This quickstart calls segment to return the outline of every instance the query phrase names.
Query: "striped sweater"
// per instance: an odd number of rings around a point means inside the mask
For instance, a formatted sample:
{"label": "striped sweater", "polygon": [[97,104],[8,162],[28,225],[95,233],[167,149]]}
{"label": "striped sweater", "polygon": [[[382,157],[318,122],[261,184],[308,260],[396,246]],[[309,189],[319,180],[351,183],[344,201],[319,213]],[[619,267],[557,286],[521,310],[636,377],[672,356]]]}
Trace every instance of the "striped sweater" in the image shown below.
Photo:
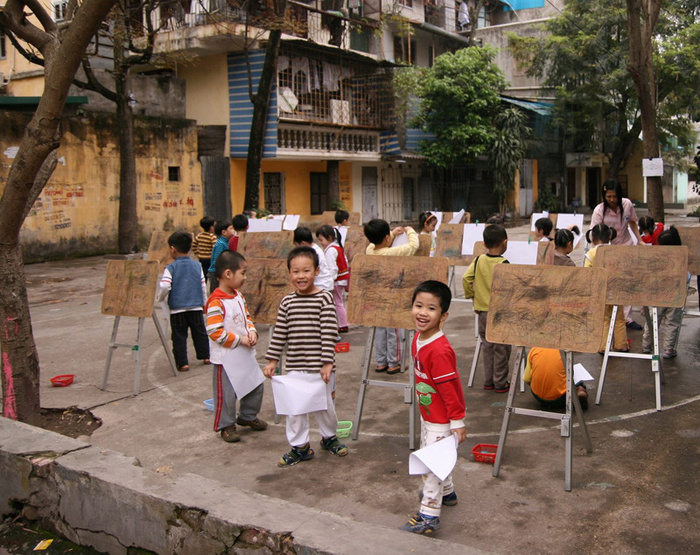
{"label": "striped sweater", "polygon": [[311,295],[301,295],[295,292],[284,297],[281,302],[273,334],[265,358],[269,360],[279,361],[286,344],[287,349],[285,361],[286,371],[320,371],[324,364],[335,362],[335,344],[338,333],[336,311],[332,293],[323,290]]}
{"label": "striped sweater", "polygon": [[212,253],[213,248],[217,240],[217,236],[215,234],[207,232],[200,232],[195,238],[192,245],[192,249],[198,258],[210,258]]}

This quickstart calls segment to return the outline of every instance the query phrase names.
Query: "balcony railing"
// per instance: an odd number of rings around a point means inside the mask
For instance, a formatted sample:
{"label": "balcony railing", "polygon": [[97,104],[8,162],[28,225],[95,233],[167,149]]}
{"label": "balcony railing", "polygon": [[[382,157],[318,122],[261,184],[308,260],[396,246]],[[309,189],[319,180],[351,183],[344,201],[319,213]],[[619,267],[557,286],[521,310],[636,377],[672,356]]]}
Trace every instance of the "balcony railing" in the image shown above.
{"label": "balcony railing", "polygon": [[380,149],[379,136],[378,132],[303,126],[294,126],[284,125],[279,127],[277,137],[278,150],[308,151],[309,154],[314,153],[318,154],[332,152],[342,153],[346,155],[379,155]]}

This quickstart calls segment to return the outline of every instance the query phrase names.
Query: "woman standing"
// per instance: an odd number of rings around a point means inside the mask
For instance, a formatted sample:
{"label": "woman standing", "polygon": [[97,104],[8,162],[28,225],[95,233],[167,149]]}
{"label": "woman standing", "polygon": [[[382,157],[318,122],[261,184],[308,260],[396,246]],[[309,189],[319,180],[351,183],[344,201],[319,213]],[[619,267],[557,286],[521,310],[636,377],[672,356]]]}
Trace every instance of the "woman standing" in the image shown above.
{"label": "woman standing", "polygon": [[[603,202],[596,206],[593,212],[591,220],[591,228],[598,224],[603,223],[616,230],[617,236],[611,242],[615,245],[635,245],[632,235],[633,232],[638,244],[642,242],[638,227],[638,218],[633,203],[627,198],[623,198],[621,186],[617,180],[610,179],[605,182],[602,188]],[[628,328],[638,330],[643,328],[631,318],[631,307],[625,307],[625,320]]]}

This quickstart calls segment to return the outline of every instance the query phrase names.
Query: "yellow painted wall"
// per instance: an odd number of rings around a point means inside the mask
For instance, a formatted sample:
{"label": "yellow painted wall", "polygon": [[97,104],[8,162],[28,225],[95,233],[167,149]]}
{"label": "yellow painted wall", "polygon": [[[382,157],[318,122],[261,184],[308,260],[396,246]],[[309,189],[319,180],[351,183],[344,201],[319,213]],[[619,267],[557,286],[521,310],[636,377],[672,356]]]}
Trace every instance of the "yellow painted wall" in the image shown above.
{"label": "yellow painted wall", "polygon": [[[59,164],[25,221],[20,236],[26,260],[35,260],[49,257],[108,252],[116,249],[119,188],[119,162],[114,119],[108,115],[64,119],[64,133],[58,153]],[[137,119],[135,133],[136,137],[138,200],[137,208],[142,246],[146,246],[153,231],[181,228],[195,231],[203,214],[201,168],[197,158],[197,128],[192,122],[168,124],[160,122],[153,126]],[[8,149],[19,144],[20,132],[0,134],[0,192],[4,187],[12,160],[8,155]],[[20,114],[0,114],[0,121],[5,129],[20,130],[19,119],[27,116]],[[180,166],[180,182],[168,181],[168,166]]]}

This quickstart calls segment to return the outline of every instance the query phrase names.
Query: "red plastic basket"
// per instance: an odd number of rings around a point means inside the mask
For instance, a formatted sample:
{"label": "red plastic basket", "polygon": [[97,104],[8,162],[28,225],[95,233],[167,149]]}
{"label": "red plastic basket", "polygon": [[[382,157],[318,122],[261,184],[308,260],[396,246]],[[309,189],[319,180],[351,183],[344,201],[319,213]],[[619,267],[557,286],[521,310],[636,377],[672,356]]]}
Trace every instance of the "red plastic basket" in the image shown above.
{"label": "red plastic basket", "polygon": [[350,344],[345,342],[340,342],[342,343],[337,343],[335,347],[335,351],[338,353],[347,352],[350,350]]}
{"label": "red plastic basket", "polygon": [[472,451],[475,461],[493,464],[495,460],[496,455],[498,446],[493,444],[478,444],[473,447]]}
{"label": "red plastic basket", "polygon": [[63,387],[71,385],[74,381],[75,375],[59,375],[49,379],[54,387]]}

